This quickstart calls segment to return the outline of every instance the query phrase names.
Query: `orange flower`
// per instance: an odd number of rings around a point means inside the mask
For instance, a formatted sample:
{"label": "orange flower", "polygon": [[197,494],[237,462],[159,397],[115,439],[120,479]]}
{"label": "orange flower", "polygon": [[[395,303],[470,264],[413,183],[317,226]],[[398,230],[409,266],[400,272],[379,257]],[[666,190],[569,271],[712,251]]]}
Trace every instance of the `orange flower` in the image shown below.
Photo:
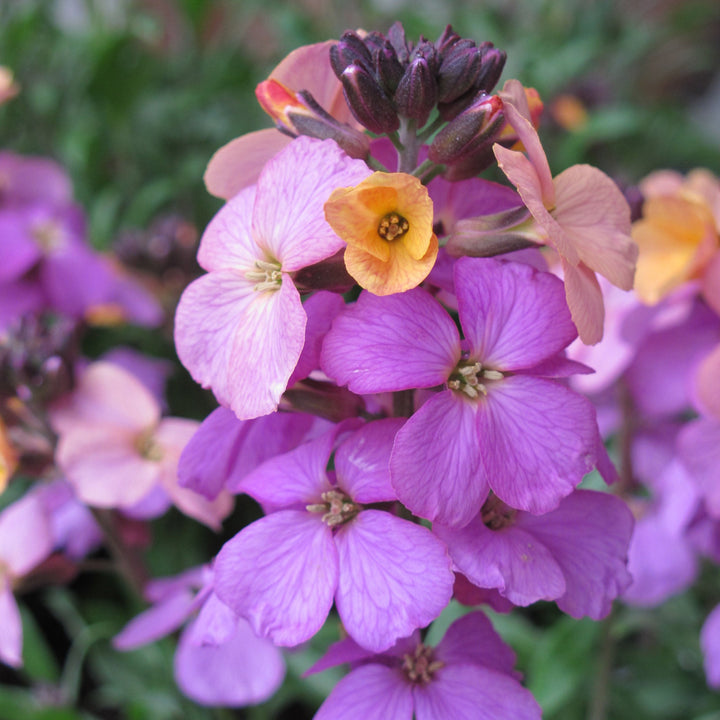
{"label": "orange flower", "polygon": [[716,218],[713,212],[720,201],[720,183],[705,171],[695,171],[684,178],[676,173],[661,171],[650,175],[640,186],[646,198],[643,208],[643,217],[632,225],[632,235],[640,250],[634,287],[644,303],[653,304],[659,302],[667,293],[687,280],[702,276],[705,269],[720,249],[718,229],[720,218]]}
{"label": "orange flower", "polygon": [[415,287],[426,278],[433,266],[438,252],[438,242],[433,230],[433,205],[426,189],[417,178],[409,174],[376,172],[354,187],[336,189],[324,206],[326,219],[333,229],[347,244],[344,257],[347,270],[360,286],[377,295],[386,295],[405,291]]}

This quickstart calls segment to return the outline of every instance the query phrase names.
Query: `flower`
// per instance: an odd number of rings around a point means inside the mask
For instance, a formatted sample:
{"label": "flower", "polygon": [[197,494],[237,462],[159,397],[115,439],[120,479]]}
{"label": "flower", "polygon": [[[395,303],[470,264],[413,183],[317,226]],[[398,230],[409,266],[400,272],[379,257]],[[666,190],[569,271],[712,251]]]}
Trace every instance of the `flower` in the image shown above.
{"label": "flower", "polygon": [[426,278],[433,266],[438,253],[438,242],[433,230],[433,205],[426,189],[416,177],[403,173],[387,173],[375,172],[356,186],[336,189],[325,204],[325,213],[328,223],[348,245],[345,251],[345,264],[350,275],[364,288],[377,295],[386,295],[405,291],[416,286]]}
{"label": "flower", "polygon": [[488,619],[480,612],[473,612],[458,619],[451,625],[438,645],[434,648],[421,642],[418,633],[399,641],[386,652],[374,656],[364,651],[349,639],[336,643],[309,672],[317,672],[347,661],[353,662],[354,669],[336,685],[315,716],[315,720],[365,720],[369,718],[440,720],[481,718],[488,719],[539,720],[542,712],[530,692],[521,686],[513,669],[515,656],[493,629]]}
{"label": "flower", "polygon": [[220,404],[230,407],[242,421],[274,412],[304,349],[307,315],[290,273],[334,255],[344,244],[324,219],[322,207],[332,190],[341,185],[358,182],[370,173],[364,162],[347,157],[333,141],[300,137],[267,163],[256,186],[246,188],[225,205],[212,220],[201,240],[197,261],[209,272],[189,285],[181,297],[176,313],[175,338],[179,358],[197,382],[212,389]]}
{"label": "flower", "polygon": [[493,149],[500,167],[517,189],[533,220],[531,230],[538,240],[553,247],[559,254],[562,266],[568,305],[582,341],[594,345],[602,339],[604,312],[602,293],[594,272],[602,274],[613,284],[625,290],[632,288],[638,250],[630,235],[630,210],[621,192],[610,178],[599,170],[588,165],[574,165],[553,178],[537,133],[530,122],[513,103],[505,99],[504,110],[506,117],[526,149],[528,157],[519,152],[507,149],[496,143]]}
{"label": "flower", "polygon": [[562,351],[576,335],[558,278],[525,265],[487,259],[461,258],[455,262],[455,281],[460,323],[466,339],[462,342],[455,323],[431,295],[419,288],[383,299],[363,292],[356,303],[336,319],[323,345],[321,364],[327,375],[359,394],[445,386],[424,403],[397,433],[390,462],[392,482],[400,500],[415,514],[447,525],[464,526],[480,511],[490,489],[511,507],[539,514],[554,509],[596,463],[603,475],[613,475],[597,429],[594,409],[588,400],[548,378],[566,376],[586,369],[565,359]]}

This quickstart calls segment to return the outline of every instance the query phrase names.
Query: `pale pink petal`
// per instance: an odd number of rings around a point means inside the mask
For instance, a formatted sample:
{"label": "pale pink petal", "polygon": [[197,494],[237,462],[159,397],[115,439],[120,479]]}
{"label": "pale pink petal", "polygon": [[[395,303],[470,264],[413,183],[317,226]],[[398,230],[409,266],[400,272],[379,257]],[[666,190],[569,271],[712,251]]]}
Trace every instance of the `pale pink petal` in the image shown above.
{"label": "pale pink petal", "polygon": [[625,290],[632,290],[638,249],[630,236],[630,208],[622,193],[612,179],[598,169],[589,165],[575,165],[560,173],[554,180],[556,198],[553,216],[574,245],[581,261],[594,271],[606,277],[612,284]]}
{"label": "pale pink petal", "polygon": [[282,683],[285,673],[285,664],[281,652],[268,640],[257,637],[247,622],[239,617],[231,634],[220,644],[199,645],[193,642],[194,626],[190,625],[181,636],[174,662],[175,678],[182,692],[196,702],[205,705],[231,707],[253,705],[269,699]]}
{"label": "pale pink petal", "polygon": [[528,117],[524,117],[520,109],[516,108],[511,102],[503,102],[503,112],[507,121],[516,132],[519,140],[523,145],[537,176],[537,180],[541,193],[541,199],[545,207],[552,208],[556,202],[552,176],[545,152],[542,146],[537,132]]}
{"label": "pale pink petal", "polygon": [[584,344],[592,345],[600,342],[603,336],[604,314],[604,305],[602,292],[595,274],[583,263],[573,267],[561,257],[567,303],[580,338]]}
{"label": "pale pink petal", "polygon": [[258,181],[252,224],[254,239],[270,256],[281,263],[284,272],[292,272],[327,258],[345,247],[345,242],[337,236],[325,219],[324,205],[335,188],[354,186],[370,175],[371,171],[363,161],[349,158],[333,140],[321,140],[301,135],[277,156],[268,162]]}
{"label": "pale pink petal", "polygon": [[455,286],[461,325],[475,357],[486,367],[501,370],[515,370],[531,367],[557,354],[573,340],[576,334],[567,306],[561,281],[550,273],[539,273],[527,265],[480,258],[459,258],[455,265]]}
{"label": "pale pink petal", "polygon": [[351,521],[341,527],[335,536],[339,566],[339,574],[336,602],[338,612],[348,633],[362,646],[380,653],[392,646],[397,639],[410,635],[415,629],[424,627],[437,617],[450,600],[454,579],[445,547],[428,529],[382,511],[368,510],[362,512]]}
{"label": "pale pink petal", "polygon": [[293,450],[270,459],[246,476],[239,486],[240,490],[254,498],[268,511],[294,506],[302,508],[307,505],[321,502],[321,494],[332,489],[327,477],[326,470],[334,445],[339,427],[301,445]]}
{"label": "pale pink petal", "polygon": [[113,644],[116,649],[125,651],[132,650],[170,634],[181,626],[196,607],[196,594],[187,589],[175,593],[133,618],[113,639]]}
{"label": "pale pink petal", "polygon": [[436,648],[434,656],[447,664],[463,664],[482,665],[509,675],[514,676],[515,654],[511,648],[504,643],[485,614],[479,611],[466,614],[453,622]]}
{"label": "pale pink petal", "polygon": [[553,381],[528,376],[516,375],[508,377],[491,387],[477,414],[477,430],[485,473],[494,492],[509,506],[534,513],[544,513],[555,508],[594,466],[597,460],[597,429],[594,408],[588,400]]}
{"label": "pale pink petal", "polygon": [[704,664],[708,685],[714,688],[720,688],[720,604],[710,613],[702,628],[700,638],[700,643],[704,656]]}
{"label": "pale pink petal", "polygon": [[631,512],[623,501],[607,493],[580,490],[565,498],[553,513],[539,518],[521,514],[516,527],[524,529],[549,548],[561,568],[567,582],[567,592],[556,601],[561,610],[576,618],[588,616],[598,621],[609,613],[612,601],[630,584],[631,578],[627,568],[627,555],[634,522]]}
{"label": "pale pink petal", "polygon": [[23,576],[43,561],[53,551],[53,538],[49,515],[46,511],[41,498],[35,494],[27,494],[7,507],[0,513],[0,580],[3,573],[7,571],[16,578]]}
{"label": "pale pink petal", "polygon": [[117,507],[129,507],[138,502],[159,482],[163,468],[160,463],[142,458],[135,445],[137,436],[130,434],[122,434],[118,431],[114,433],[106,428],[84,425],[61,435],[56,452],[56,461],[80,500],[91,506],[108,508]]}
{"label": "pale pink petal", "polygon": [[207,271],[233,269],[243,273],[254,269],[256,260],[265,258],[253,239],[251,228],[252,213],[257,189],[253,186],[245,189],[227,202],[213,218],[202,235],[197,256],[198,264]]}
{"label": "pale pink petal", "polygon": [[477,514],[488,493],[488,481],[481,466],[476,425],[477,406],[448,390],[433,396],[412,416],[397,434],[390,462],[391,481],[401,502],[416,515],[448,525],[464,526]]}
{"label": "pale pink petal", "polygon": [[501,594],[517,605],[526,606],[539,600],[554,600],[565,592],[565,581],[560,568],[550,552],[530,534],[515,527],[494,531],[484,525],[479,515],[463,528],[449,528],[436,524],[432,530],[445,542],[456,569],[463,573],[472,583],[480,587],[497,588]]}
{"label": "pale pink petal", "polygon": [[130,373],[117,365],[110,362],[99,361],[91,364],[83,373],[73,394],[55,409],[51,415],[54,428],[61,434],[79,424],[108,428],[108,432],[113,432],[116,427],[119,432],[125,431],[140,432],[156,425],[160,418],[160,409],[159,404],[150,391],[136,378]]}
{"label": "pale pink petal", "polygon": [[4,578],[0,577],[0,626],[2,630],[0,634],[0,662],[18,668],[22,666],[22,647],[23,641],[21,616],[17,604],[9,586]]}
{"label": "pale pink petal", "polygon": [[417,288],[406,292],[382,297],[363,291],[357,302],[337,317],[325,340],[321,356],[321,365],[325,373],[341,385],[347,384],[350,390],[359,394],[402,390],[420,387],[431,387],[445,382],[460,357],[460,340],[456,326],[440,304],[424,290]]}
{"label": "pale pink petal", "polygon": [[403,418],[390,418],[371,422],[351,436],[339,446],[334,459],[338,485],[350,495],[357,503],[370,503],[392,501],[397,499],[395,491],[390,482],[389,459],[396,433],[404,423]]}
{"label": "pale pink petal", "polygon": [[248,419],[274,412],[302,350],[306,319],[298,293],[288,276],[283,276],[282,285],[278,291],[255,292],[253,284],[231,271],[212,272],[194,281],[184,292],[177,310],[175,328],[175,342],[180,359],[196,381],[211,388],[220,402],[231,407],[240,419]]}
{"label": "pale pink petal", "polygon": [[265,164],[291,142],[291,138],[273,128],[249,133],[234,139],[216,151],[210,160],[204,175],[204,182],[209,193],[226,200],[230,199],[245,187],[256,183]]}
{"label": "pale pink petal", "polygon": [[314,635],[323,624],[332,605],[338,574],[337,552],[330,529],[316,516],[303,511],[286,510],[275,513],[250,524],[223,546],[215,562],[215,590],[220,599],[248,621],[258,635],[271,639],[276,645],[293,646],[305,641]]}
{"label": "pale pink petal", "polygon": [[520,720],[541,720],[541,710],[529,691],[508,675],[474,665],[449,665],[437,671],[429,684],[413,686],[416,720]]}
{"label": "pale pink petal", "polygon": [[407,682],[399,669],[376,664],[368,664],[352,671],[338,683],[315,715],[313,720],[413,720],[413,708],[412,685]]}

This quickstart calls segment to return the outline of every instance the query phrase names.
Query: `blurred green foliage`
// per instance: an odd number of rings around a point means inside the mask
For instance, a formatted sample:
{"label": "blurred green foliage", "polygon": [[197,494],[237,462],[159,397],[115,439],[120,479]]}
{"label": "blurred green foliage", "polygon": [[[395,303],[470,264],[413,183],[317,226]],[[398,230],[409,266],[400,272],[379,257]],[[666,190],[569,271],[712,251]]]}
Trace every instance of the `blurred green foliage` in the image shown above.
{"label": "blurred green foliage", "polygon": [[[53,156],[70,171],[78,199],[88,213],[92,243],[107,249],[122,230],[147,227],[160,213],[176,212],[201,229],[221,203],[205,192],[201,177],[211,153],[234,136],[269,125],[254,99],[253,89],[293,47],[338,36],[347,28],[385,29],[401,18],[410,37],[437,37],[448,22],[462,35],[492,42],[509,52],[505,77],[516,77],[539,90],[547,106],[542,134],[554,170],[589,161],[630,184],[655,168],[706,166],[720,173],[719,122],[707,122],[711,85],[720,83],[720,4],[715,0],[641,0],[489,0],[481,4],[452,0],[392,0],[272,2],[253,0],[0,0],[0,64],[12,68],[23,91],[0,110],[0,146],[21,153]],[[335,636],[332,623],[308,649],[288,655],[289,679],[280,694],[260,707],[237,711],[199,708],[177,692],[172,676],[173,641],[167,640],[127,655],[113,652],[108,640],[143,606],[115,577],[93,574],[65,587],[31,593],[23,610],[26,666],[19,674],[0,669],[0,720],[239,718],[259,720],[309,717],[340,675],[329,671],[304,682],[298,678]],[[526,681],[544,707],[546,720],[720,720],[720,697],[706,689],[697,637],[701,622],[720,595],[718,574],[708,567],[695,590],[653,610],[618,607],[605,622],[573,621],[549,606],[492,618],[500,632],[515,647]],[[153,572],[167,575],[205,560],[222,541],[173,512],[153,526],[154,543],[147,559]],[[573,129],[564,129],[554,101],[564,93],[582,101],[588,121]],[[201,417],[210,405],[191,392],[177,404]],[[433,641],[462,609],[452,605],[431,633]],[[138,338],[136,343],[163,355],[169,349],[155,338]],[[240,512],[247,519],[257,511],[249,502]],[[115,340],[97,336],[98,352]]]}

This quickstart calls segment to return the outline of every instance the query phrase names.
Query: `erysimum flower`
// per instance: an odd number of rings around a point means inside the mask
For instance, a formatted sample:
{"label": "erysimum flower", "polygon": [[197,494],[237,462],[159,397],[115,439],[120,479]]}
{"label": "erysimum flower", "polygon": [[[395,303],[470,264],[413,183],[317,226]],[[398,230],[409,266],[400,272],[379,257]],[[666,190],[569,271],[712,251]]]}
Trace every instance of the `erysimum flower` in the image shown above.
{"label": "erysimum flower", "polygon": [[315,716],[315,720],[422,720],[540,720],[541,711],[530,692],[521,686],[513,669],[515,656],[493,629],[488,619],[479,611],[462,616],[451,625],[438,645],[434,648],[421,642],[418,632],[400,641],[381,655],[372,655],[361,649],[350,639],[336,643],[309,672],[318,672],[343,662],[351,662],[355,668],[338,683]]}
{"label": "erysimum flower", "polygon": [[345,265],[350,275],[364,288],[377,295],[386,295],[401,292],[415,287],[427,277],[437,257],[438,242],[433,230],[433,205],[426,189],[416,177],[403,173],[386,173],[376,172],[355,187],[341,188],[334,191],[325,205],[325,215],[330,225],[348,245],[345,251]]}
{"label": "erysimum flower", "polygon": [[211,388],[220,403],[230,407],[240,419],[250,419],[274,412],[303,351],[307,316],[290,273],[332,256],[345,245],[325,221],[322,205],[335,187],[357,183],[371,173],[364,162],[347,157],[334,142],[300,137],[267,164],[256,186],[244,189],[221,209],[203,234],[197,260],[209,273],[193,282],[183,293],[176,313],[175,338],[179,358],[198,383]]}
{"label": "erysimum flower", "polygon": [[625,290],[632,289],[638,251],[630,236],[630,210],[621,192],[610,178],[599,170],[588,165],[574,165],[553,178],[537,133],[528,119],[511,102],[505,101],[504,108],[506,117],[526,149],[527,155],[495,145],[494,151],[500,167],[517,189],[534,222],[530,230],[540,241],[553,247],[559,254],[563,270],[568,305],[582,341],[593,345],[602,339],[604,313],[603,298],[595,273],[603,275],[613,284]]}

